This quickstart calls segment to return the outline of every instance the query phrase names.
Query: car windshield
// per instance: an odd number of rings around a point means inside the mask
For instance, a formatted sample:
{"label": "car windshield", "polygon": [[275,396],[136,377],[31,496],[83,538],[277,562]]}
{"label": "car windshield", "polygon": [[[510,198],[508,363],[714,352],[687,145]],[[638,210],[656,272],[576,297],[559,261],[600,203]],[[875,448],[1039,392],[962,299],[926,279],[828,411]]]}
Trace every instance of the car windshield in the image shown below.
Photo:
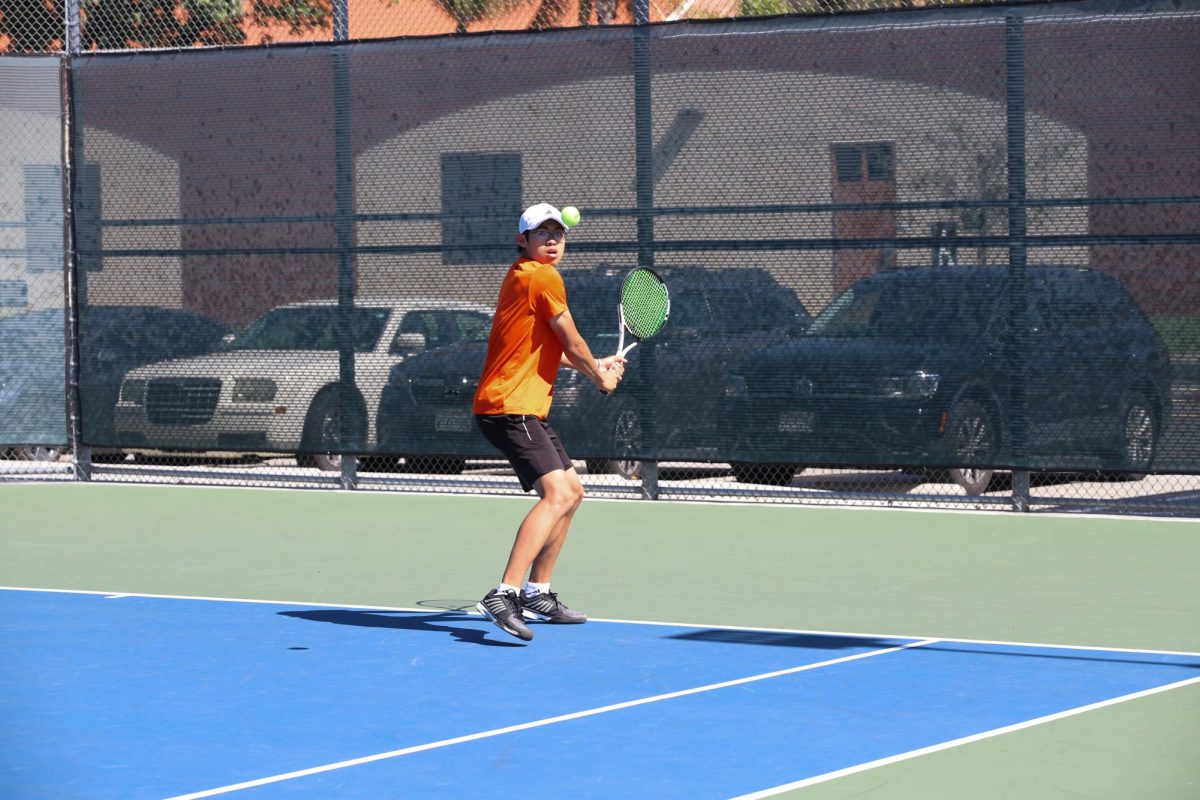
{"label": "car windshield", "polygon": [[[230,343],[229,350],[290,350],[317,351],[338,349],[337,328],[338,309],[334,306],[301,306],[275,309],[254,322]],[[354,352],[369,352],[375,349],[382,334],[391,310],[386,308],[368,308],[358,307],[353,309],[351,323]]]}
{"label": "car windshield", "polygon": [[756,287],[750,285],[745,288],[712,288],[707,291],[707,300],[718,329],[721,333],[730,335],[756,333],[781,328],[793,328],[804,324],[809,318],[798,301],[791,302],[780,295],[791,292],[776,284],[764,284]]}
{"label": "car windshield", "polygon": [[866,283],[850,287],[819,314],[808,329],[805,335],[822,337],[851,338],[935,339],[983,329],[987,318],[989,298],[994,299],[983,284],[977,286],[957,281],[928,281],[907,283],[888,281]]}

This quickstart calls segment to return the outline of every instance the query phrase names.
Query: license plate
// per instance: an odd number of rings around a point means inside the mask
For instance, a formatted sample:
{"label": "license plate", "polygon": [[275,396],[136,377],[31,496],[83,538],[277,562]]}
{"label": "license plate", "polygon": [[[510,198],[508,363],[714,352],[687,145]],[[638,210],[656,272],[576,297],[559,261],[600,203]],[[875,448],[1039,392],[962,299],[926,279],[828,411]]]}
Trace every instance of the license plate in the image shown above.
{"label": "license plate", "polygon": [[780,432],[789,433],[810,433],[813,429],[814,413],[806,411],[785,411],[780,414],[779,423],[778,427]]}
{"label": "license plate", "polygon": [[452,432],[469,432],[471,424],[471,414],[469,410],[463,409],[438,409],[435,413],[434,427],[435,431]]}

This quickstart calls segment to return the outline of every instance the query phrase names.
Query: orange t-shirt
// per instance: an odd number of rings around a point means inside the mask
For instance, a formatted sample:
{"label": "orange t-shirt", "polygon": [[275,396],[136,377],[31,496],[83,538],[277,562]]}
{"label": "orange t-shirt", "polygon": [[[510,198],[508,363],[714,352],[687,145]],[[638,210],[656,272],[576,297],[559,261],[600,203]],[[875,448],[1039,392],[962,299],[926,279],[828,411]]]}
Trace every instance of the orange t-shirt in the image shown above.
{"label": "orange t-shirt", "polygon": [[553,265],[529,260],[517,260],[510,268],[501,286],[488,344],[487,357],[473,403],[473,412],[477,414],[525,414],[544,419],[549,413],[554,382],[560,366],[563,347],[548,321],[567,310],[566,291],[561,275]]}

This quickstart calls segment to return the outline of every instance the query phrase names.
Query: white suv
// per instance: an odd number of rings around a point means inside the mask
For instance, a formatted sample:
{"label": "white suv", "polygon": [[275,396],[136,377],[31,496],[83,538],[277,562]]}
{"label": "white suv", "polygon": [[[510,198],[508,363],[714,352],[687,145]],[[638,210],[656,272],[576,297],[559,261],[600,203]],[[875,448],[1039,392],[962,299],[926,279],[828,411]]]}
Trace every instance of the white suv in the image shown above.
{"label": "white suv", "polygon": [[351,408],[353,440],[365,451],[375,438],[375,414],[390,368],[412,354],[465,340],[485,337],[491,325],[491,307],[436,299],[402,299],[356,298],[351,324],[355,356],[355,393],[344,407],[339,398],[338,310],[336,301],[316,301],[286,305],[273,309],[228,340],[222,350],[207,355],[152,363],[125,374],[115,412],[117,439],[123,447],[198,451],[279,452],[296,453],[299,464],[337,470],[342,407]]}

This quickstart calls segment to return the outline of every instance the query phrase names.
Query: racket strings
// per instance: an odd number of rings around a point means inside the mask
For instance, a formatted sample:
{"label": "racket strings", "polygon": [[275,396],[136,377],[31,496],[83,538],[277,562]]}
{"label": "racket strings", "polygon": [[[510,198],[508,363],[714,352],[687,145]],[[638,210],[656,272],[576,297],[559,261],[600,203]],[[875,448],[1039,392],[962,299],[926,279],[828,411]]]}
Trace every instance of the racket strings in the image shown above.
{"label": "racket strings", "polygon": [[621,303],[625,325],[629,331],[639,338],[646,338],[658,332],[666,321],[669,309],[669,301],[666,287],[659,278],[648,270],[640,269],[630,274],[622,286]]}

